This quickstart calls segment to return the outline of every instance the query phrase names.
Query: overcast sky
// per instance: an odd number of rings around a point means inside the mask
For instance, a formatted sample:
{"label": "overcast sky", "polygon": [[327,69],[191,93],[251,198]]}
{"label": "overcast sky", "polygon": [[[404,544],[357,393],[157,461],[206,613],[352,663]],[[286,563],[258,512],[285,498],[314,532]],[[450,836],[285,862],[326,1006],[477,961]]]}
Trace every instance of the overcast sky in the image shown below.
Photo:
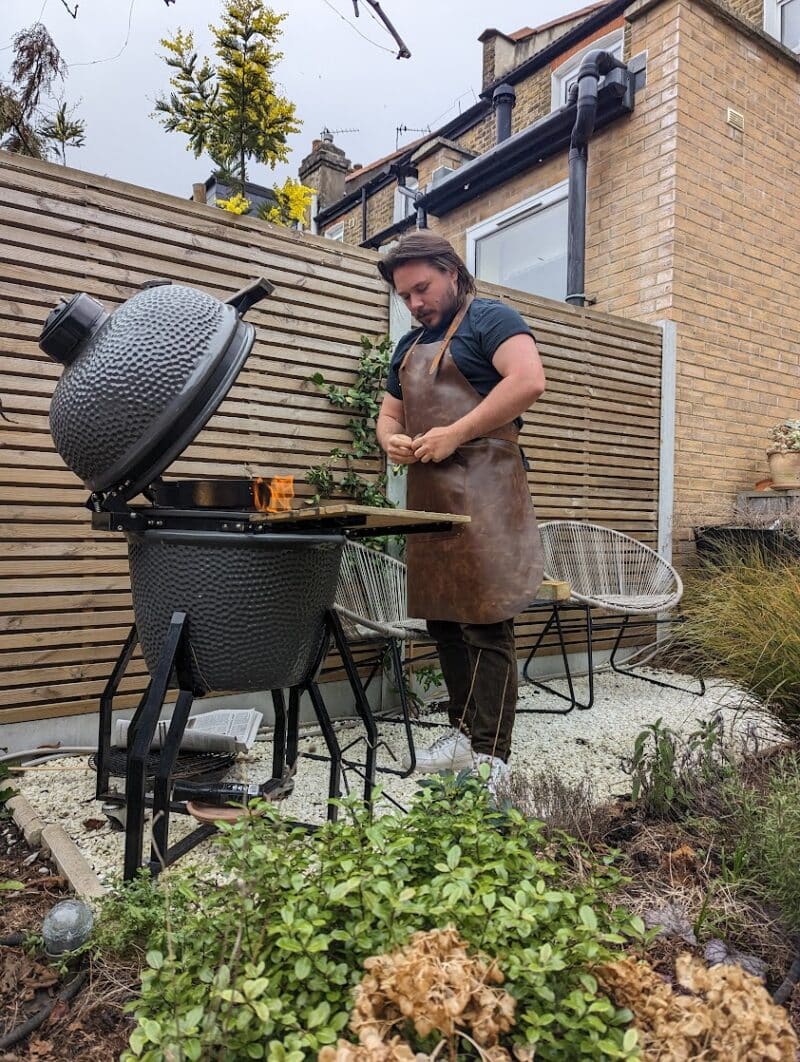
{"label": "overcast sky", "polygon": [[[357,131],[337,133],[335,139],[353,162],[365,164],[420,136],[418,129],[434,128],[474,103],[481,86],[481,46],[476,39],[489,24],[509,34],[524,25],[535,26],[585,5],[587,0],[501,0],[491,5],[482,0],[383,0],[381,5],[413,54],[410,60],[397,60],[393,41],[362,0],[356,21],[351,0],[278,0],[272,8],[287,12],[282,43],[283,58],[275,73],[281,89],[295,104],[304,128],[291,139],[291,161],[273,171],[253,165],[249,178],[268,185],[296,173],[298,165],[323,127]],[[82,101],[78,114],[86,121],[86,147],[68,150],[69,165],[181,196],[189,196],[193,182],[206,179],[212,168],[208,158],[195,159],[181,133],[167,133],[151,116],[155,97],[168,89],[168,71],[160,56],[159,40],[179,27],[193,31],[200,54],[211,54],[208,23],[217,21],[223,0],[179,0],[167,7],[163,0],[78,0],[77,19],[71,19],[61,0],[0,0],[0,77],[7,77],[14,34],[41,17],[71,69],[63,90],[68,102]],[[397,126],[411,128],[398,136]]]}

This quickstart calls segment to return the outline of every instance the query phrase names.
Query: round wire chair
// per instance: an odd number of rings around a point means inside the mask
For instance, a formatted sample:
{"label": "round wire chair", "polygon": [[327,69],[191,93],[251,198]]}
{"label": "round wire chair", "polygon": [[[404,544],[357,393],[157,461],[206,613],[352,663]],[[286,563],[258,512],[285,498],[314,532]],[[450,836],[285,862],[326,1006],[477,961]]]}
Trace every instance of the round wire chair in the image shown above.
{"label": "round wire chair", "polygon": [[406,565],[386,554],[348,540],[344,546],[335,602],[335,606],[347,635],[350,640],[375,640],[393,638],[404,640],[428,638],[425,620],[407,617]]}
{"label": "round wire chair", "polygon": [[676,570],[648,546],[628,536],[607,527],[575,521],[553,521],[540,524],[544,558],[544,570],[547,578],[569,582],[572,597],[589,605],[622,615],[645,615],[668,611],[678,604],[683,594],[683,584]]}
{"label": "round wire chair", "polygon": [[[416,767],[416,753],[412,731],[410,707],[400,643],[407,641],[427,641],[429,637],[425,620],[407,617],[406,565],[386,554],[348,540],[344,546],[335,600],[335,607],[348,641],[354,643],[385,643],[385,650],[381,645],[364,685],[365,692],[383,663],[384,652],[388,652],[400,701],[400,718],[390,714],[379,715],[379,722],[401,723],[404,727],[408,748],[407,766],[403,769],[379,767],[380,771],[407,777]],[[346,753],[362,738],[358,738],[344,749]],[[352,762],[345,760],[345,765],[353,767]]]}

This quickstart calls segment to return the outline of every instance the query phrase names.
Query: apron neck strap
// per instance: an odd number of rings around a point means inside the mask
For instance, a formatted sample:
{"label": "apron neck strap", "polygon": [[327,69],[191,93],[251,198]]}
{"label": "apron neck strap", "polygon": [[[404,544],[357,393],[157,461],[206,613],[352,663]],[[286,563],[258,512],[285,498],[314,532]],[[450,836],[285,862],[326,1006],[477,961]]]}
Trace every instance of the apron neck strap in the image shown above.
{"label": "apron neck strap", "polygon": [[464,301],[461,307],[456,314],[446,332],[439,350],[435,356],[428,370],[429,375],[435,375],[455,333],[465,316],[473,299],[473,295],[468,295]]}
{"label": "apron neck strap", "polygon": [[[454,334],[463,319],[474,297],[469,294],[455,315],[443,339],[441,347],[437,353],[429,370],[429,374],[434,374],[438,369],[440,361],[446,352]],[[414,350],[420,341],[422,332],[420,334],[407,351],[400,365],[400,370],[404,369]]]}

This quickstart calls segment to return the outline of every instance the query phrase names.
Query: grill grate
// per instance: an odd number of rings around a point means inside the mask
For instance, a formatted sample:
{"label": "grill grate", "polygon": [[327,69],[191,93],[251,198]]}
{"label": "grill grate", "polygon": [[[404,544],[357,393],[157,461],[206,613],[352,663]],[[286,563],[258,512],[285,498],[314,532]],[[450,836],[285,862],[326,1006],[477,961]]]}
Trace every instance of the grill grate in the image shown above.
{"label": "grill grate", "polygon": [[[207,781],[219,781],[227,772],[237,759],[235,753],[179,753],[172,776],[175,779],[195,778]],[[111,748],[108,757],[109,776],[125,778],[126,774],[126,750],[121,748]],[[155,751],[148,754],[145,765],[146,778],[151,778],[155,776],[159,761],[159,752]],[[90,765],[96,769],[96,757],[94,754],[90,759]]]}

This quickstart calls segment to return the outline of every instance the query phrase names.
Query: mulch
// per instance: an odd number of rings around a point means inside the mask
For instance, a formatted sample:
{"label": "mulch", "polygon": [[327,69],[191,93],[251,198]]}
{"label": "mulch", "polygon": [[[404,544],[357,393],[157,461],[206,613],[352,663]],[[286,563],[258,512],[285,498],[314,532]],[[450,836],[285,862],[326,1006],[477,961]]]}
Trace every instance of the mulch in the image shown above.
{"label": "mulch", "polygon": [[[4,941],[23,939],[18,943],[0,943],[0,1041],[58,996],[78,971],[52,962],[42,953],[40,937],[43,919],[53,905],[70,894],[66,882],[42,853],[30,848],[12,820],[0,817],[0,883],[9,881],[23,883],[24,889],[0,889],[0,938]],[[52,1062],[74,1059],[83,1062],[116,1062],[125,1047],[134,1024],[121,1008],[136,994],[137,976],[135,968],[90,962],[84,957],[88,977],[71,1002],[58,1001],[43,1024],[22,1042],[0,1049],[0,1062],[22,1059]]]}

